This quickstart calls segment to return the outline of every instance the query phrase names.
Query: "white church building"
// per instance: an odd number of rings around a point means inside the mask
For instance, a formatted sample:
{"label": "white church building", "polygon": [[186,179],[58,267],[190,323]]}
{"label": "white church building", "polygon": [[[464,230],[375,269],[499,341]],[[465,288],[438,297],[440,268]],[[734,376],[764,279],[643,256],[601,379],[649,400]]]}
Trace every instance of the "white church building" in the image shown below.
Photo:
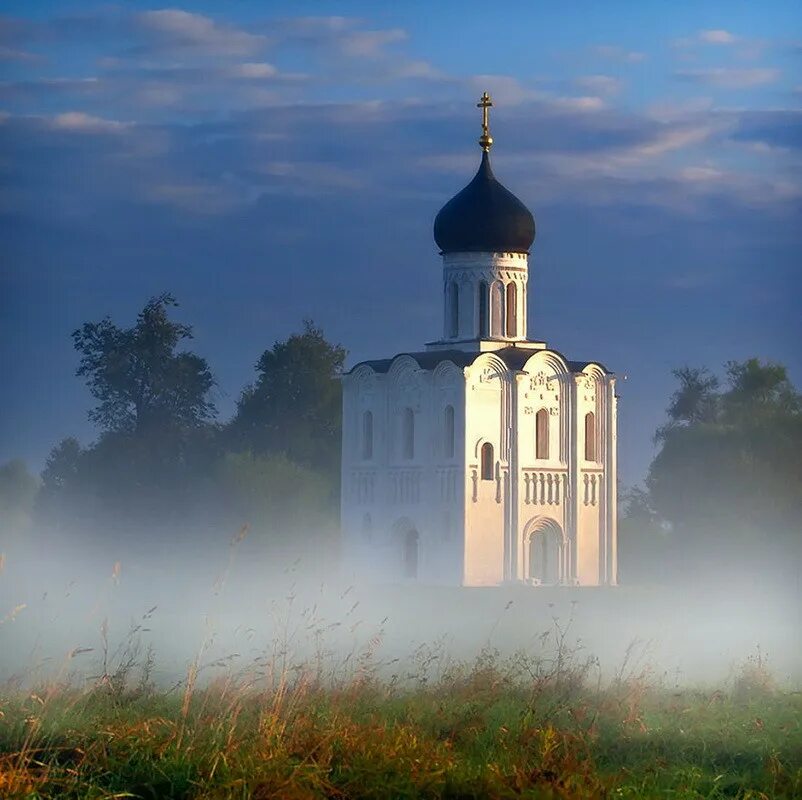
{"label": "white church building", "polygon": [[530,251],[536,235],[532,213],[495,178],[490,166],[489,97],[485,92],[479,104],[483,117],[480,167],[471,182],[442,208],[434,221],[434,237],[443,261],[443,335],[423,350],[360,363],[343,376],[343,414],[341,518],[345,572],[373,582],[417,581],[426,584],[486,586],[517,582],[539,585],[599,586],[617,583],[616,417],[615,377],[596,361],[571,361],[542,341],[528,339],[527,296]]}

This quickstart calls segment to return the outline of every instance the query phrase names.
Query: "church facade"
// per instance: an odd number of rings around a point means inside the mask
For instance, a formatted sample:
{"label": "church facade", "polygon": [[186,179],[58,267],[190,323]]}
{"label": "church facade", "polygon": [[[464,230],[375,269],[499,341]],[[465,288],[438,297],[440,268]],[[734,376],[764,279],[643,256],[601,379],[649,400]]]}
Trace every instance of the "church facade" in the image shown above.
{"label": "church facade", "polygon": [[433,229],[443,262],[443,335],[422,350],[358,364],[343,376],[343,417],[341,518],[345,572],[375,582],[417,581],[428,584],[486,586],[519,581],[533,585],[615,585],[617,572],[616,419],[615,376],[597,361],[571,361],[544,342],[528,339],[527,302],[529,254],[535,238],[535,221],[527,208],[495,178],[490,165],[489,98],[485,92],[479,104],[483,115],[480,168],[471,182],[439,211]]}

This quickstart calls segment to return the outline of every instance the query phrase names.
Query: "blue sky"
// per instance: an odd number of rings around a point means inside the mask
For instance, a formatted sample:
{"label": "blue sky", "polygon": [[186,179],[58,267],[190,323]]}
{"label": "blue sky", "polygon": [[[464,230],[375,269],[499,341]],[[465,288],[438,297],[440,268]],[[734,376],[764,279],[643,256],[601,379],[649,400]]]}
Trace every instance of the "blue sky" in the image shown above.
{"label": "blue sky", "polygon": [[786,362],[798,387],[802,382],[800,303],[802,292],[802,14],[795,3],[655,3],[287,2],[82,4],[76,2],[6,3],[0,25],[0,359],[11,365],[0,387],[0,460],[21,455],[38,469],[51,446],[67,434],[90,442],[95,434],[85,417],[91,400],[77,378],[69,333],[83,321],[108,315],[128,325],[149,295],[171,290],[181,301],[180,317],[196,326],[194,349],[208,358],[218,379],[217,403],[225,420],[261,351],[311,317],[350,351],[349,363],[418,347],[440,333],[441,275],[430,226],[438,208],[471,178],[478,161],[476,99],[485,88],[493,94],[494,167],[499,178],[533,210],[538,227],[530,274],[530,333],[575,359],[598,359],[621,375],[621,470],[627,484],[640,480],[652,456],[652,439],[672,389],[671,368],[685,364],[712,366],[752,356]]}

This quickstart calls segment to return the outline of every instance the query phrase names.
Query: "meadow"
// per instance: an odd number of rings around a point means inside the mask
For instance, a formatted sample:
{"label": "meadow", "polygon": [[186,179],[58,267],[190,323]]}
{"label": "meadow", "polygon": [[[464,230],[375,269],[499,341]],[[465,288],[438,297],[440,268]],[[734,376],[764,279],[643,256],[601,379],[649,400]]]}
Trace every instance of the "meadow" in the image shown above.
{"label": "meadow", "polygon": [[116,563],[110,572],[86,561],[52,557],[46,569],[36,554],[11,560],[0,585],[0,798],[16,798],[187,798],[565,798],[802,798],[802,715],[800,621],[795,587],[771,595],[762,584],[689,588],[627,587],[607,591],[518,587],[472,590],[403,586],[363,587],[327,585],[283,571],[269,576],[254,552],[226,562],[154,559]]}
{"label": "meadow", "polygon": [[487,648],[470,661],[453,660],[442,645],[420,646],[407,662],[379,659],[380,636],[373,636],[362,651],[337,659],[323,649],[311,660],[296,664],[285,640],[242,670],[225,658],[206,663],[199,654],[181,680],[168,687],[154,684],[154,654],[143,648],[138,625],[114,651],[104,639],[95,675],[73,672],[74,665],[91,654],[81,648],[68,654],[59,674],[42,684],[25,687],[25,675],[7,682],[0,693],[0,796],[7,798],[416,798],[801,798],[802,794],[802,692],[778,686],[760,651],[743,662],[722,688],[690,689],[668,683],[629,654],[611,680],[602,679],[597,659],[571,642],[569,628],[557,622],[541,636],[536,652],[501,653]]}

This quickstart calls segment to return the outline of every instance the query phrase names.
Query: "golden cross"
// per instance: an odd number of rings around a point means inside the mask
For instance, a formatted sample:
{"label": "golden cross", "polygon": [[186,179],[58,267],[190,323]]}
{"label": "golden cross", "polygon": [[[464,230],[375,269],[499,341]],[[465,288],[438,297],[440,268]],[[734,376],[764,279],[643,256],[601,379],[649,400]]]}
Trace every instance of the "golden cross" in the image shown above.
{"label": "golden cross", "polygon": [[493,140],[489,133],[489,108],[493,106],[490,95],[485,91],[476,107],[482,108],[482,135],[479,140],[479,144],[486,153],[493,144]]}

